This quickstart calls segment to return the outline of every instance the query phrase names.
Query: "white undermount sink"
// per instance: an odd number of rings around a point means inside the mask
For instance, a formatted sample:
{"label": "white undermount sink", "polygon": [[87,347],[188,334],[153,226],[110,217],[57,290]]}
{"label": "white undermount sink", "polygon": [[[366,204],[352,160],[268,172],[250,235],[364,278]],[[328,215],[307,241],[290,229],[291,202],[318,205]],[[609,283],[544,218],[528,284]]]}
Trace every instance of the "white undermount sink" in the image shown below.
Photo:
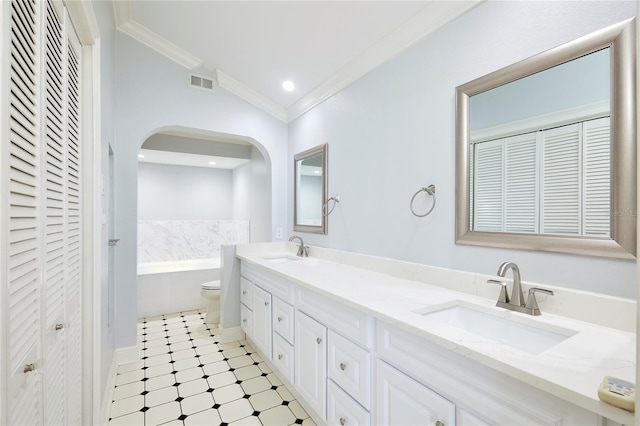
{"label": "white undermount sink", "polygon": [[420,314],[429,321],[464,331],[531,354],[539,354],[551,348],[576,334],[577,331],[547,324],[501,308],[492,309],[461,301],[456,301],[421,309],[413,312]]}
{"label": "white undermount sink", "polygon": [[287,254],[277,254],[279,255],[274,255],[266,256],[262,257],[262,259],[272,263],[284,263],[301,261],[304,258]]}

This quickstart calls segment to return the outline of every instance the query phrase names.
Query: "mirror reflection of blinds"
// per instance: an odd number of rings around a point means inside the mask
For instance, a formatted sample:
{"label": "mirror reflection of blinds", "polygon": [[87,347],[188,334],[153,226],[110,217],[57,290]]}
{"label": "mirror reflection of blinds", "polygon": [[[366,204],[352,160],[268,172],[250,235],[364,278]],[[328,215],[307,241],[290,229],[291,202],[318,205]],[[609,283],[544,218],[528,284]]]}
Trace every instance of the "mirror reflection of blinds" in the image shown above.
{"label": "mirror reflection of blinds", "polygon": [[482,231],[568,235],[610,236],[610,156],[610,121],[609,116],[577,123],[474,144],[472,154],[473,173],[471,177],[472,213],[473,230]]}

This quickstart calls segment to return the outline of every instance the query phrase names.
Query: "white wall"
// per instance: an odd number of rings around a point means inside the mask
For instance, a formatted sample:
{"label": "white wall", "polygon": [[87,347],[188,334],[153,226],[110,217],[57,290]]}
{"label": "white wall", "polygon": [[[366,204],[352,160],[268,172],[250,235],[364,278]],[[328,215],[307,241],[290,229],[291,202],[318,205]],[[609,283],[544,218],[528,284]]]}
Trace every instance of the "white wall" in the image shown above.
{"label": "white wall", "polygon": [[[187,70],[125,35],[115,33],[115,93],[116,195],[116,224],[120,240],[116,251],[115,276],[116,287],[115,306],[117,313],[115,327],[115,347],[136,345],[136,275],[137,173],[138,167],[137,154],[142,144],[149,136],[163,130],[196,130],[206,134],[231,137],[253,143],[265,158],[256,158],[256,164],[252,166],[252,178],[262,185],[270,185],[269,189],[258,195],[263,216],[257,220],[252,217],[252,235],[270,239],[276,227],[286,227],[285,207],[287,196],[287,125],[234,95],[219,88],[213,93],[187,87]],[[254,232],[257,225],[262,227]]]}
{"label": "white wall", "polygon": [[138,166],[138,220],[204,220],[233,219],[232,209],[233,203],[233,170],[149,163],[140,162]]}
{"label": "white wall", "polygon": [[[112,8],[109,2],[100,1],[92,3],[100,30],[99,47],[100,57],[99,82],[101,106],[100,113],[101,165],[103,176],[100,176],[104,190],[101,201],[102,213],[108,217],[110,206],[110,189],[109,162],[109,145],[114,139],[113,83],[114,65],[114,30]],[[98,340],[99,354],[94,355],[100,358],[100,367],[99,376],[93,378],[98,382],[95,389],[100,389],[102,394],[97,396],[99,401],[103,401],[104,395],[108,390],[105,386],[114,354],[114,329],[109,323],[109,312],[113,307],[109,303],[114,294],[109,287],[109,250],[115,250],[108,246],[109,233],[115,231],[109,228],[115,225],[109,222],[101,231],[102,263],[101,279],[94,290],[98,293],[98,297],[100,301],[99,326],[99,335],[94,337]]]}
{"label": "white wall", "polygon": [[[340,194],[341,201],[329,218],[329,235],[302,234],[306,243],[326,247],[493,275],[503,261],[514,261],[520,266],[523,280],[550,284],[632,298],[636,295],[636,275],[635,262],[569,255],[455,245],[455,87],[498,69],[635,15],[636,2],[490,2],[480,5],[289,124],[289,159],[295,154],[325,142],[329,144],[329,194]],[[409,212],[409,201],[416,190],[430,184],[436,185],[437,204],[431,216],[416,218]],[[289,229],[291,233],[293,199],[291,195],[287,204]],[[289,187],[292,187],[292,164],[289,164]]]}

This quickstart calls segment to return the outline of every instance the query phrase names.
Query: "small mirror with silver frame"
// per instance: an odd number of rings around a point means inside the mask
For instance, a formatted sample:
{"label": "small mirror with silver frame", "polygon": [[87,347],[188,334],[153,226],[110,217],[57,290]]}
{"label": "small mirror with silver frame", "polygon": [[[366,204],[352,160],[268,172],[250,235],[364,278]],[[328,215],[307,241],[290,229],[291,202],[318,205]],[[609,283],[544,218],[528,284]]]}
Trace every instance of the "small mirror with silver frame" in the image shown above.
{"label": "small mirror with silver frame", "polygon": [[635,18],[604,29],[456,87],[456,243],[461,244],[557,252],[627,259],[636,259],[636,102]]}
{"label": "small mirror with silver frame", "polygon": [[327,216],[323,213],[323,208],[327,195],[327,143],[294,155],[294,231],[321,234],[327,234]]}

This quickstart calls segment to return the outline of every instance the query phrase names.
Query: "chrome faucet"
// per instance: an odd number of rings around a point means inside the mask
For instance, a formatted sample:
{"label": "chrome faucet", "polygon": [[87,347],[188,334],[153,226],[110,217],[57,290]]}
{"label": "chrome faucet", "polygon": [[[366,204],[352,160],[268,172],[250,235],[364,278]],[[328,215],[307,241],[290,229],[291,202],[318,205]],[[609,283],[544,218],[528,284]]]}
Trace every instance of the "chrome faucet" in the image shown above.
{"label": "chrome faucet", "polygon": [[511,297],[508,303],[515,306],[524,306],[524,301],[521,283],[521,279],[520,272],[518,267],[515,263],[511,262],[504,262],[498,269],[497,275],[504,278],[508,270],[511,269],[513,273],[513,283],[512,288]]}
{"label": "chrome faucet", "polygon": [[498,269],[497,276],[504,277],[510,268],[513,272],[513,281],[511,298],[507,289],[507,285],[504,281],[489,279],[488,283],[501,285],[501,291],[496,306],[523,313],[536,316],[541,314],[535,295],[536,292],[541,292],[546,294],[553,295],[553,291],[540,288],[530,288],[526,302],[524,300],[521,282],[520,270],[516,264],[512,262],[504,262]]}
{"label": "chrome faucet", "polygon": [[289,238],[288,242],[293,242],[293,240],[297,239],[301,242],[298,246],[298,250],[296,254],[297,256],[302,257],[308,257],[308,247],[304,245],[303,239],[298,236],[294,235]]}

